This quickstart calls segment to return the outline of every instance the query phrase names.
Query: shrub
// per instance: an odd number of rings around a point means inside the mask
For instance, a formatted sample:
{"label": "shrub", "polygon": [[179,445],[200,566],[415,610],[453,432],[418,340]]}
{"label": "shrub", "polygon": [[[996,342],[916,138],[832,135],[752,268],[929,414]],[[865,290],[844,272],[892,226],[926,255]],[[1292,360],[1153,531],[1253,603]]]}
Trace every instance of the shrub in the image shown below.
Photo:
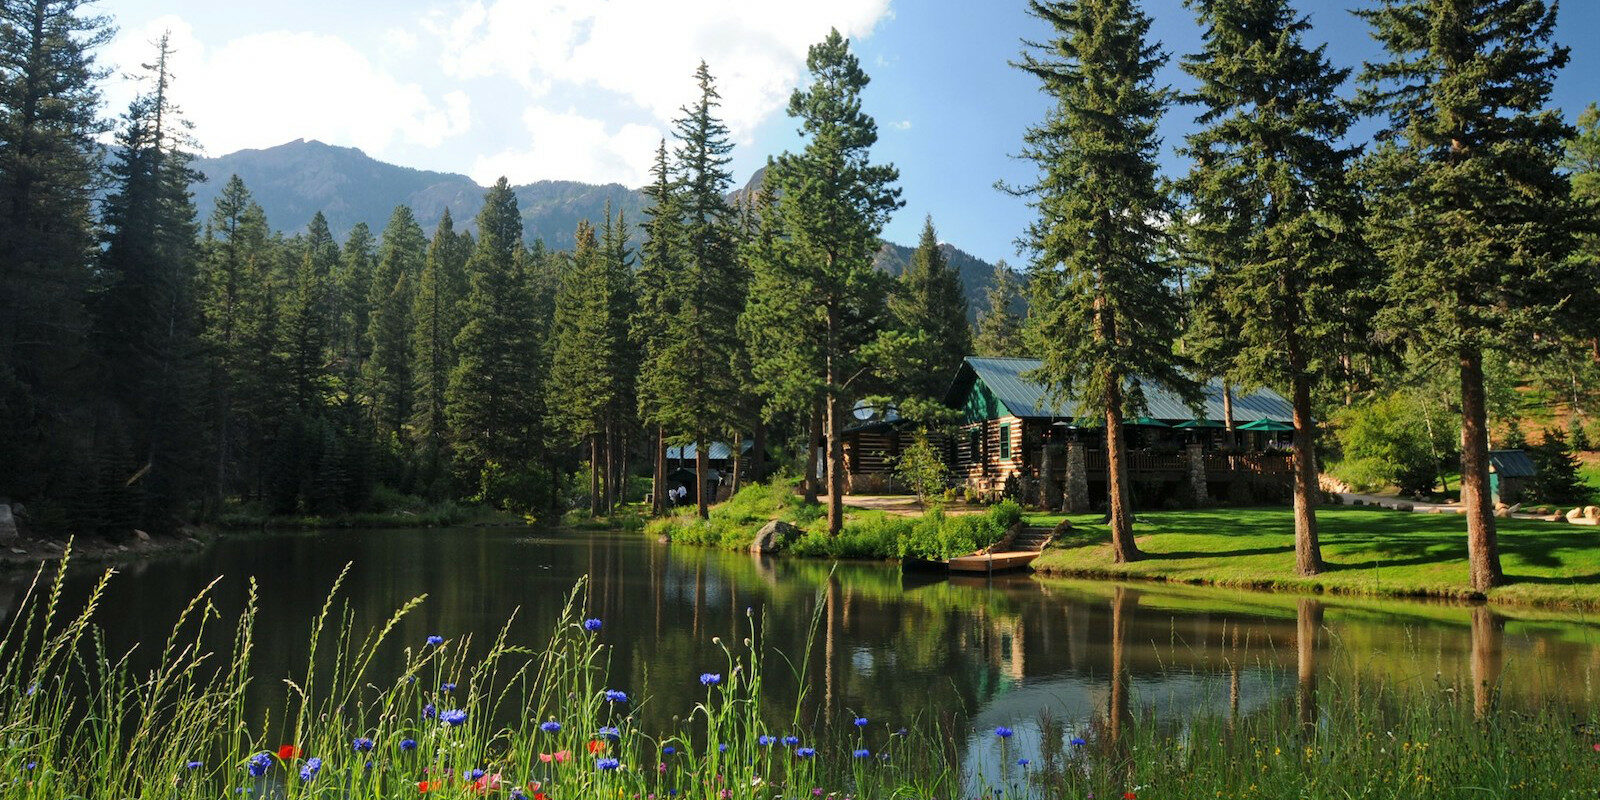
{"label": "shrub", "polygon": [[1449,454],[1448,440],[1436,438],[1448,425],[1434,425],[1432,437],[1425,410],[1420,401],[1399,391],[1362,405],[1343,410],[1336,418],[1338,440],[1344,459],[1332,469],[1338,477],[1359,490],[1371,490],[1393,485],[1408,494],[1429,493],[1436,484],[1441,459]]}

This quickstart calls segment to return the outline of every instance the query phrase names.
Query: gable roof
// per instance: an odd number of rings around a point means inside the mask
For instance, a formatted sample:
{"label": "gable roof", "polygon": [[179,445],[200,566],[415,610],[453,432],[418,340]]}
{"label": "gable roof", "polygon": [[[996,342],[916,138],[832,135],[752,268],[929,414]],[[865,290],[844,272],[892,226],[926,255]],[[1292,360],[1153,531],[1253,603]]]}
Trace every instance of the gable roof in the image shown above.
{"label": "gable roof", "polygon": [[[1040,367],[1042,363],[1039,359],[966,357],[946,398],[947,403],[958,407],[964,404],[974,382],[979,380],[1010,414],[1023,418],[1070,418],[1099,415],[1098,409],[1083,409],[1074,401],[1057,404],[1051,401],[1043,384],[1027,377],[1027,373]],[[1235,388],[1233,392],[1233,415],[1236,423],[1266,420],[1289,423],[1293,420],[1292,405],[1270,388],[1244,393]],[[1148,409],[1147,416],[1153,419],[1179,421],[1194,419],[1195,414],[1179,395],[1152,381],[1142,381]],[[1204,419],[1224,420],[1223,383],[1214,377],[1202,385]]]}
{"label": "gable roof", "polygon": [[[695,444],[691,443],[681,446],[669,446],[666,450],[666,459],[671,460],[691,460],[697,458],[698,449]],[[730,445],[720,441],[711,443],[708,449],[708,460],[725,460],[732,457],[732,449]],[[741,447],[741,453],[747,453],[751,451],[754,443],[749,439],[743,439]]]}
{"label": "gable roof", "polygon": [[1525,451],[1521,450],[1492,450],[1489,454],[1491,471],[1503,478],[1531,478],[1537,476],[1537,467]]}

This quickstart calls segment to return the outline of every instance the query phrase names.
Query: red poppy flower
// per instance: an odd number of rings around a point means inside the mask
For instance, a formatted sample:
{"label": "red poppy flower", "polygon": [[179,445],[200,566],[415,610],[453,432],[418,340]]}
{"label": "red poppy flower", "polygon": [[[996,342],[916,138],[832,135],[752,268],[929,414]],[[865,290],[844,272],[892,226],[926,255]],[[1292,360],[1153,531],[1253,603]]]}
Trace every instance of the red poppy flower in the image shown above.
{"label": "red poppy flower", "polygon": [[301,754],[300,748],[289,744],[284,744],[278,750],[278,756],[281,760],[286,761],[298,758]]}
{"label": "red poppy flower", "polygon": [[1136,795],[1132,792],[1124,792],[1123,795],[1124,800],[1136,800]]}
{"label": "red poppy flower", "polygon": [[429,782],[425,781],[421,781],[417,785],[419,792],[424,793],[428,792],[431,788]]}
{"label": "red poppy flower", "polygon": [[598,754],[606,751],[608,746],[606,742],[598,740],[591,740],[587,745],[588,751],[592,754]]}

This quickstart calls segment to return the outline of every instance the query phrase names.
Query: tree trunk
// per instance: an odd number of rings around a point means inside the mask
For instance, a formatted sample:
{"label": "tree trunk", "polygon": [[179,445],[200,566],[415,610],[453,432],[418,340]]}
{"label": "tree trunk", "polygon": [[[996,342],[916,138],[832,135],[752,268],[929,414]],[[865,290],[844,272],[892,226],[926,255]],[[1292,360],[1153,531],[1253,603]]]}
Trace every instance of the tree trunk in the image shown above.
{"label": "tree trunk", "polygon": [[666,487],[665,483],[666,475],[666,447],[664,427],[658,425],[656,438],[654,444],[652,486],[651,498],[652,510],[652,515],[658,517],[664,515],[666,509],[665,498]]}
{"label": "tree trunk", "polygon": [[1308,576],[1319,574],[1323,569],[1315,510],[1320,489],[1315,453],[1315,424],[1313,420],[1310,381],[1298,367],[1290,366],[1293,370],[1294,472],[1293,500],[1295,527],[1296,570],[1299,575]]}
{"label": "tree trunk", "polygon": [[1105,400],[1106,439],[1110,512],[1109,521],[1115,563],[1131,562],[1142,557],[1132,531],[1132,510],[1129,495],[1129,480],[1126,461],[1122,411],[1122,393],[1120,382],[1113,378]]}
{"label": "tree trunk", "polygon": [[824,408],[820,398],[814,402],[809,425],[804,482],[803,482],[805,503],[816,504],[819,493],[818,466],[818,452],[822,442],[823,414]]}
{"label": "tree trunk", "polygon": [[1231,382],[1224,378],[1222,384],[1224,396],[1223,401],[1226,444],[1230,450],[1238,448]]}
{"label": "tree trunk", "polygon": [[1460,351],[1461,402],[1462,406],[1461,499],[1467,520],[1469,566],[1473,590],[1484,592],[1505,582],[1499,558],[1489,479],[1487,413],[1481,350],[1470,346],[1463,346]]}
{"label": "tree trunk", "polygon": [[766,481],[766,460],[765,455],[766,431],[764,422],[758,417],[754,423],[752,453],[752,477],[755,482],[760,483]]}
{"label": "tree trunk", "polygon": [[1122,733],[1132,717],[1129,697],[1131,690],[1131,671],[1126,651],[1127,647],[1126,638],[1129,618],[1137,601],[1137,595],[1124,587],[1118,586],[1113,589],[1111,624],[1111,683],[1107,701],[1107,722],[1110,744],[1115,748],[1122,743]]}
{"label": "tree trunk", "polygon": [[605,428],[605,479],[600,486],[600,509],[610,516],[611,510],[616,509],[616,427],[611,420],[610,416],[606,416]]}
{"label": "tree trunk", "polygon": [[742,453],[743,439],[742,433],[736,433],[733,439],[733,445],[731,465],[732,470],[730,488],[730,495],[735,494],[740,490],[742,482],[741,477],[741,471],[744,465]]}
{"label": "tree trunk", "polygon": [[698,515],[702,519],[707,519],[709,515],[709,501],[707,495],[707,491],[709,475],[709,464],[708,443],[699,440],[696,444],[697,451],[695,460],[696,468],[696,499]]}
{"label": "tree trunk", "polygon": [[[837,536],[842,530],[844,518],[843,504],[844,484],[844,456],[842,430],[843,403],[837,393],[830,392],[827,398],[826,432],[827,438],[828,528],[830,536]],[[830,366],[830,385],[835,385],[834,377]]]}
{"label": "tree trunk", "polygon": [[601,482],[600,478],[601,448],[601,434],[597,432],[590,435],[590,516],[599,516],[601,509]]}

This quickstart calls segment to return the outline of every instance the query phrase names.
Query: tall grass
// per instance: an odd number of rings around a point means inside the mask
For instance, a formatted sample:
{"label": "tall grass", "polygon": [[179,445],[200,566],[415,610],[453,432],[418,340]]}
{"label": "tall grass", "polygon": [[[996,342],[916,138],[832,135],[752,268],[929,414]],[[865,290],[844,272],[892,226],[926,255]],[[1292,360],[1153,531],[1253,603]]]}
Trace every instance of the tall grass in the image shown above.
{"label": "tall grass", "polygon": [[[0,646],[0,798],[415,798],[419,797],[744,799],[803,798],[1094,798],[1295,797],[1364,798],[1592,797],[1600,782],[1600,732],[1559,710],[1478,714],[1471,688],[1325,682],[1318,702],[1278,702],[1246,715],[1197,712],[1157,720],[1135,700],[1092,720],[1018,719],[1015,738],[972,726],[959,715],[910,706],[900,720],[844,718],[828,726],[807,724],[810,657],[768,651],[754,632],[737,641],[716,640],[721,660],[703,665],[698,699],[665,730],[641,730],[635,712],[645,702],[607,672],[612,646],[603,620],[586,620],[584,582],[575,586],[547,643],[534,649],[509,641],[510,622],[482,645],[447,632],[405,648],[398,663],[380,660],[381,647],[424,598],[415,599],[369,630],[356,631],[337,584],[309,628],[305,671],[283,684],[281,708],[248,708],[256,594],[232,626],[231,644],[214,652],[202,645],[208,627],[224,624],[205,589],[179,615],[153,669],[138,670],[128,654],[108,654],[92,620],[112,573],[103,576],[78,614],[61,609],[64,571],[40,572]],[[767,704],[766,668],[790,670],[801,694],[783,715]]]}

